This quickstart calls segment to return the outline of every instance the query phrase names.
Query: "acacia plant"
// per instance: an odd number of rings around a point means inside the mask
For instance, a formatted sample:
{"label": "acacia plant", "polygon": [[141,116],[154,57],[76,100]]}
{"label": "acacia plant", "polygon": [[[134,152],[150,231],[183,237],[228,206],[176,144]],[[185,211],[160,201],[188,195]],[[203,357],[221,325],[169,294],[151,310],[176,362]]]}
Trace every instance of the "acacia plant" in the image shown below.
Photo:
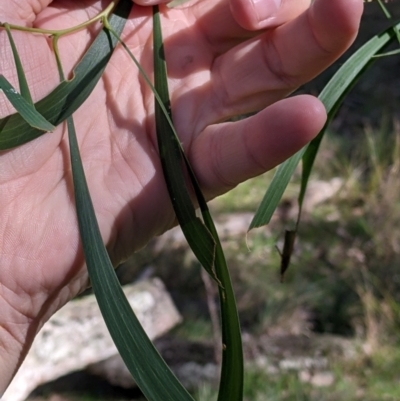
{"label": "acacia plant", "polygon": [[[153,90],[155,106],[155,120],[160,159],[168,190],[178,222],[193,252],[218,287],[220,304],[222,332],[222,363],[218,401],[241,401],[243,397],[243,361],[240,328],[234,295],[222,248],[204,197],[177,135],[172,117],[160,18],[158,7],[153,7],[153,41],[154,81],[150,78],[121,38],[122,33],[133,4],[130,0],[115,0],[95,17],[80,25],[59,31],[23,27],[2,22],[0,28],[7,32],[17,72],[19,87],[18,92],[4,76],[0,74],[0,88],[17,112],[0,119],[0,149],[4,150],[19,146],[53,130],[58,124],[67,123],[70,156],[76,208],[80,234],[90,280],[100,308],[111,335],[122,357],[136,382],[149,401],[188,401],[193,399],[169,369],[148,338],[126,300],[103,242],[91,200],[80,155],[73,116],[93,90],[101,77],[117,45],[123,46],[132,64],[132,68],[139,68],[143,81]],[[14,31],[23,31],[27,34],[44,35],[50,38],[59,74],[60,83],[51,93],[37,103],[33,103],[30,90],[13,36]],[[354,54],[331,79],[319,96],[328,111],[328,125],[345,96],[365,70],[382,50],[392,42],[399,39],[399,24],[395,24],[384,32],[375,36]],[[249,229],[268,223],[298,163],[302,161],[302,183],[299,198],[300,211],[313,163],[325,131],[326,126],[318,136],[308,145],[279,167],[254,217]],[[60,38],[99,22],[104,26],[74,69],[70,80],[65,77],[58,44]],[[287,230],[281,268],[282,275],[288,266],[297,230]],[[196,213],[197,205],[201,213],[201,219]],[[176,0],[175,5],[185,2]]]}

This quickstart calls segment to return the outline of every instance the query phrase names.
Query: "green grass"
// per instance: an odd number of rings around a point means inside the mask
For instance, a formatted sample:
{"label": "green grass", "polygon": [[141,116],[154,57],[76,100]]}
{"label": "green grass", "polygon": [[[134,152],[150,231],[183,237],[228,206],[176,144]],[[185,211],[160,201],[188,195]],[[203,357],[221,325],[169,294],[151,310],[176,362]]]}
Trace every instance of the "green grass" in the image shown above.
{"label": "green grass", "polygon": [[190,341],[209,341],[212,337],[212,328],[210,320],[206,319],[202,317],[195,319],[185,320],[177,327],[172,332],[174,336],[180,337]]}

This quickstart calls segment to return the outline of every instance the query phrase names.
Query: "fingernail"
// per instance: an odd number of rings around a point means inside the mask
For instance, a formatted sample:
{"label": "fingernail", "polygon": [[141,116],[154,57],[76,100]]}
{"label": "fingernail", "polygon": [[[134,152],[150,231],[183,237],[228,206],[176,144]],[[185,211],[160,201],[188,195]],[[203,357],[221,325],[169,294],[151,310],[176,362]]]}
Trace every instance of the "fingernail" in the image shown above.
{"label": "fingernail", "polygon": [[261,22],[269,18],[273,17],[276,12],[279,8],[281,4],[281,0],[252,0],[254,8],[258,18],[258,21]]}

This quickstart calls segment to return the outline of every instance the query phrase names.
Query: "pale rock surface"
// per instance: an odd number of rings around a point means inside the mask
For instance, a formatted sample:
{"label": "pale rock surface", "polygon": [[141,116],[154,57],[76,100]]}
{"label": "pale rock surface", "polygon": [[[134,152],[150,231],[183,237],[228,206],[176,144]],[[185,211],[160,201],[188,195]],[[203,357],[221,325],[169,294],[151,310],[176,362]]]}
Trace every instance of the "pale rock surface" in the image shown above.
{"label": "pale rock surface", "polygon": [[308,185],[307,189],[303,203],[303,210],[309,213],[318,205],[328,200],[333,198],[339,191],[343,187],[344,183],[343,179],[336,177],[328,181],[316,180],[311,180]]}
{"label": "pale rock surface", "polygon": [[[118,354],[106,327],[97,305],[95,298],[91,295],[70,302],[54,315],[44,326],[36,338],[27,357],[3,397],[0,401],[23,401],[37,386],[56,379],[69,373],[80,370],[92,364],[102,361]],[[124,291],[134,311],[149,337],[153,339],[164,334],[181,321],[181,317],[162,283],[158,278],[123,287]]]}
{"label": "pale rock surface", "polygon": [[333,373],[329,371],[316,372],[312,372],[308,370],[304,370],[299,372],[299,378],[302,382],[309,383],[315,387],[328,387],[334,384],[335,380],[335,377]]}
{"label": "pale rock surface", "polygon": [[[302,212],[307,214],[311,214],[317,206],[333,199],[340,191],[344,185],[343,178],[335,177],[328,181],[318,180],[310,180],[307,186],[303,201]],[[284,197],[278,207],[276,212],[272,218],[278,218],[283,221],[286,221],[297,218],[299,209],[297,199],[292,197]],[[330,220],[334,220],[338,218],[338,214],[334,213],[331,215],[325,217]]]}

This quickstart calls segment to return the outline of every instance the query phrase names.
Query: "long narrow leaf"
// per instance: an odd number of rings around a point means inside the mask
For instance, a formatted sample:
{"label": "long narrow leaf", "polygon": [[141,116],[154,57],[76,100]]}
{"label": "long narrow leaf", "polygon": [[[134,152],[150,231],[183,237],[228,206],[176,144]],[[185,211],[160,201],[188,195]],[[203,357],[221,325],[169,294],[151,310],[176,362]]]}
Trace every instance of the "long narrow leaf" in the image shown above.
{"label": "long narrow leaf", "polygon": [[295,170],[305,151],[305,147],[290,158],[280,165],[275,173],[270,185],[269,186],[266,193],[253,218],[249,227],[249,230],[263,225],[268,224]]}
{"label": "long narrow leaf", "polygon": [[[73,117],[69,116],[67,120],[68,135],[70,148],[70,155],[76,207],[80,235],[90,280],[95,295],[101,312],[111,336],[120,354],[132,376],[149,401],[194,401],[176,378],[157,351],[145,332],[133,311],[121,287],[102,239],[88,187],[80,154]],[[65,80],[56,40],[55,45],[55,55],[60,79]]]}
{"label": "long narrow leaf", "polygon": [[386,17],[386,18],[391,19],[392,17],[389,11],[386,7],[381,0],[377,0],[378,3]]}
{"label": "long narrow leaf", "polygon": [[375,60],[375,55],[392,41],[397,38],[397,34],[400,24],[398,23],[387,29],[383,34],[376,35],[357,51],[339,70],[322,91],[319,98],[325,106],[328,114],[328,118],[327,122],[322,130],[315,139],[311,141],[303,157],[303,166],[301,187],[299,199],[300,207],[301,208],[310,174],[322,140],[325,134],[327,126],[333,119],[341,105],[343,100],[366,70]]}
{"label": "long narrow leaf", "polygon": [[[168,164],[171,168],[165,171],[177,171],[177,173],[171,173],[166,177],[167,185],[171,195],[179,223],[186,238],[194,253],[210,275],[218,282],[214,269],[215,245],[213,238],[204,225],[196,216],[192,202],[184,184],[185,180],[181,168],[183,155],[181,151],[181,147],[172,121],[172,117],[169,111],[168,88],[165,83],[160,80],[156,82],[161,84],[162,88],[156,89],[139,63],[128,47],[121,39],[118,34],[110,27],[110,31],[118,41],[119,41],[139,70],[146,83],[154,93],[156,101],[156,111],[160,116],[158,133],[167,132],[167,136],[176,137],[176,141],[166,143],[166,149],[160,148],[160,157],[163,165]],[[163,65],[164,61],[155,60],[159,63],[160,68],[165,68]],[[164,93],[164,99],[160,96],[159,92]],[[160,48],[162,52],[161,46],[155,45],[155,49]],[[157,33],[155,33],[155,38],[157,37]]]}
{"label": "long narrow leaf", "polygon": [[169,95],[167,83],[165,61],[160,27],[159,14],[155,11],[154,16],[153,34],[154,40],[154,60],[155,80],[154,87],[160,98],[164,108],[162,108],[157,100],[155,100],[155,109],[156,127],[160,158],[168,190],[174,209],[176,216],[187,241],[193,252],[203,266],[212,277],[218,281],[216,276],[214,267],[215,255],[215,242],[211,234],[203,223],[196,215],[195,209],[187,187],[183,169],[184,165],[180,147],[169,122],[172,118],[171,114],[167,117],[163,110],[170,110]]}
{"label": "long narrow leaf", "polygon": [[38,130],[46,132],[52,131],[56,128],[48,121],[34,108],[33,104],[28,101],[18,93],[15,89],[3,75],[0,75],[0,88],[4,93],[10,102],[19,113],[26,123],[30,126]]}
{"label": "long narrow leaf", "polygon": [[80,233],[91,284],[99,306],[109,331],[118,350],[125,363],[139,387],[149,401],[193,401],[193,399],[175,377],[157,351],[145,332],[130,306],[123,292],[102,240],[86,181],[80,156],[72,117],[68,117],[67,121],[70,145],[71,160],[77,213]]}
{"label": "long narrow leaf", "polygon": [[[219,397],[220,401],[228,400],[238,401],[242,399],[243,387],[243,356],[240,327],[234,294],[221,245],[219,240],[205,200],[197,183],[194,175],[183,151],[181,154],[187,167],[202,214],[204,222],[209,231],[213,236],[216,248],[215,257],[215,268],[218,278],[223,286],[219,285],[219,291],[221,307],[222,333],[223,345],[223,358]],[[142,68],[130,50],[117,34],[111,31],[125,49],[132,60],[138,68],[143,77],[153,92],[158,103],[170,128],[174,138],[177,140],[177,146],[181,148],[178,138],[168,111],[159,95]],[[160,38],[158,43],[163,43]],[[169,100],[165,103],[169,106]],[[157,36],[157,29],[154,34]],[[156,56],[160,56],[157,51]],[[156,48],[161,47],[157,44]]]}
{"label": "long narrow leaf", "polygon": [[20,93],[23,98],[29,103],[33,104],[33,102],[28,85],[24,71],[18,52],[17,48],[14,41],[8,24],[5,24],[5,28],[8,36],[12,51],[17,72]]}
{"label": "long narrow leaf", "polygon": [[[391,19],[393,18],[389,11],[383,3],[382,0],[378,0],[378,2],[381,8],[387,19]],[[399,53],[400,51],[400,49],[392,51],[391,51],[381,54],[374,56],[376,57],[380,57],[391,56]],[[398,28],[397,27],[393,27],[394,32],[397,38],[397,40],[400,44],[400,32]]]}
{"label": "long narrow leaf", "polygon": [[[169,156],[178,159],[179,163],[166,163],[163,169],[165,176],[176,174],[177,169],[183,169],[182,158],[187,168],[204,221],[215,242],[215,269],[218,281],[222,284],[219,287],[219,294],[221,310],[223,353],[222,358],[221,376],[218,401],[241,401],[243,397],[243,357],[241,333],[234,293],[232,286],[228,269],[220,241],[205,200],[189,162],[184,153],[177,136],[170,124],[172,120],[170,113],[163,113],[163,110],[170,110],[170,104],[164,53],[163,49],[160,19],[158,8],[154,6],[154,23],[153,27],[155,68],[155,88],[164,103],[164,109],[156,101],[156,117],[157,123],[162,123],[160,128],[166,132],[160,134],[160,153],[172,150],[173,154]],[[183,177],[180,185],[185,185]],[[179,151],[182,157],[177,158]],[[173,141],[175,145],[171,146]]]}
{"label": "long narrow leaf", "polygon": [[[35,104],[35,108],[47,120],[55,126],[59,124],[79,108],[91,93],[103,73],[106,66],[112,55],[114,49],[117,42],[107,30],[103,28],[98,35],[74,70],[73,77],[70,81],[63,82],[42,100]],[[22,144],[34,139],[44,133],[41,130],[31,127],[20,114],[16,114],[0,119],[0,150],[11,148]],[[131,10],[133,4],[131,0],[120,0],[109,19],[109,23],[117,33],[121,33]]]}
{"label": "long narrow leaf", "polygon": [[[365,69],[369,67],[374,60],[374,56],[396,38],[395,29],[399,29],[400,23],[389,28],[382,33],[373,37],[348,59],[344,65],[340,68],[326,86],[319,97],[324,104],[328,114],[328,119],[330,120],[339,107],[344,97],[361,76]],[[249,230],[253,228],[268,224],[301,158],[304,164],[301,197],[303,197],[305,189],[312,166],[321,141],[325,131],[325,126],[320,134],[311,142],[309,146],[304,148],[297,153],[278,167],[278,169],[250,225]]]}
{"label": "long narrow leaf", "polygon": [[209,210],[202,206],[202,215],[205,223],[212,234],[216,242],[216,246],[215,267],[218,278],[222,285],[218,287],[221,314],[222,332],[222,359],[221,374],[219,386],[218,401],[243,401],[243,395],[244,365],[241,331],[234,291],[232,285],[229,272],[223,250]]}

